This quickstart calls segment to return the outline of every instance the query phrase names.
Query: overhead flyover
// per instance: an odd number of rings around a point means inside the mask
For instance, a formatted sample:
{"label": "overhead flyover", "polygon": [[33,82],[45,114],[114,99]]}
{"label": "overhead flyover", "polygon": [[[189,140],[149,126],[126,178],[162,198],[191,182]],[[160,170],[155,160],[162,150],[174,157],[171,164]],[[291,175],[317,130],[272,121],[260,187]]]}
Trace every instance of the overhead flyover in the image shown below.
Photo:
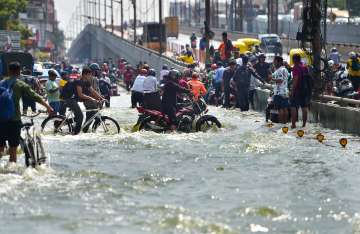
{"label": "overhead flyover", "polygon": [[167,57],[161,56],[159,53],[140,46],[121,38],[120,37],[97,26],[88,24],[84,29],[72,43],[68,52],[68,56],[71,62],[76,63],[80,62],[81,63],[86,60],[91,60],[95,59],[99,60],[112,58],[114,61],[121,57],[125,58],[130,63],[134,65],[139,63],[139,61],[145,61],[152,67],[159,71],[164,64],[177,69],[182,69],[187,66],[183,63]]}

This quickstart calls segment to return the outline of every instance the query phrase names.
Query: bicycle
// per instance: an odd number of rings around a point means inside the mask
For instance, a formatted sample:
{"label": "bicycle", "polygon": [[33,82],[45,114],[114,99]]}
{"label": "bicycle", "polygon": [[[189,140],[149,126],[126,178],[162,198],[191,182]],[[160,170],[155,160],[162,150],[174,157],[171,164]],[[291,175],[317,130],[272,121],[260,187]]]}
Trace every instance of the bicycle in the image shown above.
{"label": "bicycle", "polygon": [[21,126],[22,132],[25,136],[24,137],[20,136],[20,145],[25,155],[25,163],[26,167],[30,166],[34,168],[41,165],[41,164],[45,164],[46,160],[45,150],[44,149],[41,138],[37,132],[34,126],[33,118],[37,117],[37,116],[42,113],[38,112],[37,114],[27,117],[30,117],[30,122],[24,123]]}
{"label": "bicycle", "polygon": [[[41,132],[44,134],[48,134],[48,133],[56,135],[58,134],[63,135],[68,135],[73,133],[74,126],[75,122],[74,119],[74,115],[72,111],[69,111],[65,116],[59,115],[49,116],[42,122],[41,127]],[[101,114],[102,108],[95,109],[83,110],[83,112],[96,112],[91,118],[82,125],[81,130],[82,132],[86,126],[92,126],[92,133],[102,133],[111,135],[120,133],[120,127],[117,121],[110,117]]]}

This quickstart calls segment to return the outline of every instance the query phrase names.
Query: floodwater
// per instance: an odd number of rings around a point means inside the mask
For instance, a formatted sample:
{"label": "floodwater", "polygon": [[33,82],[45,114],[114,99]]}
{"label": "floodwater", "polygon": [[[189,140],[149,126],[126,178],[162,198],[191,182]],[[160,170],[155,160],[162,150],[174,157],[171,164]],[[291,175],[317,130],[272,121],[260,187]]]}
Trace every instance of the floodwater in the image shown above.
{"label": "floodwater", "polygon": [[[239,233],[294,233],[298,234],[321,233],[360,233],[360,181],[359,144],[351,138],[346,149],[340,147],[338,140],[345,135],[333,130],[325,130],[316,125],[311,125],[305,130],[306,134],[302,139],[296,137],[294,131],[284,135],[279,126],[265,127],[262,114],[253,112],[242,114],[235,110],[227,110],[211,107],[210,113],[216,115],[224,125],[223,129],[206,133],[176,134],[160,134],[149,132],[131,133],[131,126],[136,122],[137,114],[135,110],[130,109],[129,96],[123,93],[121,97],[112,98],[112,109],[106,110],[107,114],[119,121],[122,129],[121,134],[113,136],[82,134],[78,136],[45,136],[44,141],[52,168],[44,167],[34,170],[21,168],[23,158],[14,172],[5,166],[6,160],[2,158],[0,170],[0,233],[70,233],[212,233],[216,234]],[[328,140],[322,145],[312,138],[316,131],[321,131]]]}

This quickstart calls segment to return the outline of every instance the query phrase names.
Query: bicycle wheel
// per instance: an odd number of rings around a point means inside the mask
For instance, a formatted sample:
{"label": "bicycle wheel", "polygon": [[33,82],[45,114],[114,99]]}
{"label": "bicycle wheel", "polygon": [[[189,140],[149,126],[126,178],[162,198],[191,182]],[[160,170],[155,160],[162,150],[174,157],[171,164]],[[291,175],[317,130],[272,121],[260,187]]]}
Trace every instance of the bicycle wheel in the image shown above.
{"label": "bicycle wheel", "polygon": [[[25,155],[25,163],[26,167],[32,166],[31,167],[35,168],[35,167],[45,163],[46,161],[46,157],[42,142],[40,137],[38,135],[35,139],[31,139],[23,142],[23,147],[22,145]],[[36,151],[34,151],[34,150],[35,140],[36,142]]]}
{"label": "bicycle wheel", "polygon": [[72,130],[72,127],[68,120],[63,116],[58,115],[56,116],[51,116],[47,118],[42,122],[41,127],[41,132],[46,135],[66,135],[71,134]]}
{"label": "bicycle wheel", "polygon": [[203,115],[196,123],[196,131],[201,131],[205,132],[213,128],[221,128],[221,124],[217,118],[213,116],[209,115]]}
{"label": "bicycle wheel", "polygon": [[94,133],[98,133],[103,134],[112,135],[120,133],[120,127],[116,120],[106,116],[102,116],[101,119],[102,120],[96,119],[93,125],[92,130]]}

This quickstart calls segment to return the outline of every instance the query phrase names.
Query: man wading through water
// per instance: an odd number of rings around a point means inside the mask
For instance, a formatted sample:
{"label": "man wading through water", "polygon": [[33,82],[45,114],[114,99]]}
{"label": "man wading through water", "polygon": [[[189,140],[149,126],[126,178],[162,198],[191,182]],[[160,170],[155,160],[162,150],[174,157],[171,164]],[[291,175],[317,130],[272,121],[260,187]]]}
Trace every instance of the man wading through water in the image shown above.
{"label": "man wading through water", "polygon": [[296,124],[298,113],[298,108],[301,107],[302,111],[302,115],[303,123],[302,127],[305,127],[307,122],[308,108],[310,103],[311,97],[312,88],[311,83],[311,77],[309,76],[309,72],[308,67],[301,62],[301,57],[298,53],[293,55],[294,66],[292,72],[293,80],[293,84],[290,98],[291,110],[291,114],[292,124],[291,128],[296,128]]}

